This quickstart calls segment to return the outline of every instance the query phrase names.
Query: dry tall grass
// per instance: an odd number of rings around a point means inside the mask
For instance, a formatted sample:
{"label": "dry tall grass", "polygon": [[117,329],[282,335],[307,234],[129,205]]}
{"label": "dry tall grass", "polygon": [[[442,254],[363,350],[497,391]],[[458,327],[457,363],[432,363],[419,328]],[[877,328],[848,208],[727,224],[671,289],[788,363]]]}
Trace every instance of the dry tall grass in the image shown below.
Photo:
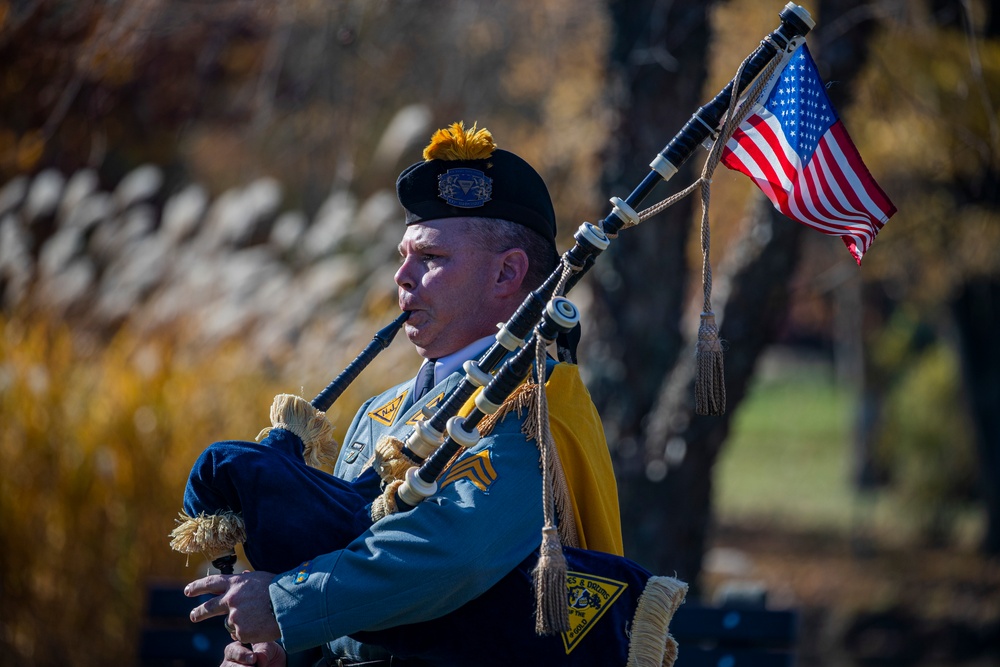
{"label": "dry tall grass", "polygon": [[[184,560],[167,546],[191,464],[204,447],[218,439],[251,439],[266,425],[274,394],[289,392],[312,398],[396,313],[391,262],[399,235],[383,193],[359,206],[353,197],[336,192],[313,228],[294,215],[292,236],[277,214],[278,192],[271,192],[264,213],[252,187],[225,194],[213,205],[193,187],[171,195],[161,210],[148,202],[163,181],[154,167],[139,169],[111,194],[99,191],[93,173],[79,172],[68,180],[53,171],[0,186],[0,461],[0,654],[21,665],[132,665],[146,585],[152,578],[193,579],[205,570],[203,561],[184,569]],[[328,412],[343,429],[363,397],[412,375],[417,358],[410,346],[394,345]],[[252,240],[241,235],[259,222],[274,233]],[[343,226],[329,228],[329,215]]]}
{"label": "dry tall grass", "polygon": [[167,336],[151,340],[123,330],[107,344],[90,340],[51,320],[6,317],[0,320],[0,452],[4,470],[0,483],[0,625],[6,662],[28,665],[133,665],[145,585],[150,578],[191,578],[199,573],[167,548],[167,534],[179,509],[186,478],[195,457],[212,439],[251,438],[266,424],[268,407],[275,392],[275,379],[246,365],[251,356],[234,343],[198,358],[178,353]]}

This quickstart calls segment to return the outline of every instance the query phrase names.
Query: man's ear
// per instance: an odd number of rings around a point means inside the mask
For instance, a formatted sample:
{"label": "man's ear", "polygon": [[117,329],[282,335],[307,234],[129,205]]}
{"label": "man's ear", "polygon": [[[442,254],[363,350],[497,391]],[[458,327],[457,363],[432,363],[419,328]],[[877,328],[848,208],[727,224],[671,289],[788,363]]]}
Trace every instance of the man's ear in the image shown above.
{"label": "man's ear", "polygon": [[513,248],[501,253],[498,258],[495,288],[498,296],[504,297],[519,294],[529,266],[529,260],[524,250],[519,248]]}

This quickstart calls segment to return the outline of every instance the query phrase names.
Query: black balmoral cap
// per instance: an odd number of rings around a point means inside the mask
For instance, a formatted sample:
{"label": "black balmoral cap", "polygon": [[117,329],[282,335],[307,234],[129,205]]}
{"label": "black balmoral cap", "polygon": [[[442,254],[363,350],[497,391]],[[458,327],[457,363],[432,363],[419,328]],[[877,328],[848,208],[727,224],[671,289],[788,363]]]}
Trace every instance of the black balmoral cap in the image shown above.
{"label": "black balmoral cap", "polygon": [[[487,156],[476,159],[452,159],[436,157],[411,165],[400,174],[396,184],[398,198],[406,212],[406,225],[428,220],[459,217],[479,217],[504,219],[530,228],[555,245],[556,225],[554,209],[547,188],[538,173],[524,160],[511,152],[492,148]],[[425,157],[433,153],[434,141],[425,152]]]}

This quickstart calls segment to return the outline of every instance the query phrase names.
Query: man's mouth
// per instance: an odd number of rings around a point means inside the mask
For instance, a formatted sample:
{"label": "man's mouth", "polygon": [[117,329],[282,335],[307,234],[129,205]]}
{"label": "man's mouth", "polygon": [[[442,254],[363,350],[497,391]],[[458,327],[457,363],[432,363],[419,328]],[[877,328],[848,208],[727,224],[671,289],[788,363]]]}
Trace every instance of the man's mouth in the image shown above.
{"label": "man's mouth", "polygon": [[413,327],[418,326],[423,323],[426,318],[426,311],[412,308],[406,309],[410,314],[406,322],[406,327]]}

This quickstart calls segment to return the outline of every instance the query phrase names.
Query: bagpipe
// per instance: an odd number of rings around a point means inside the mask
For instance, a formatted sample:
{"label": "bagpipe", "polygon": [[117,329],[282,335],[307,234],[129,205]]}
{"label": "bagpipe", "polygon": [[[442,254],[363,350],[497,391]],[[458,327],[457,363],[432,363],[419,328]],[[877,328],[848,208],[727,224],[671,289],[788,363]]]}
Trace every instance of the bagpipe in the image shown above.
{"label": "bagpipe", "polygon": [[[272,427],[261,432],[260,442],[226,441],[211,444],[194,464],[185,492],[182,517],[172,534],[171,546],[180,552],[206,554],[223,573],[231,573],[238,543],[255,569],[283,573],[316,556],[343,548],[387,514],[411,511],[438,490],[438,482],[457,456],[480,441],[479,425],[496,414],[536,368],[539,400],[544,406],[545,348],[578,325],[579,312],[565,296],[621,231],[649,217],[635,211],[659,182],[669,180],[707,138],[717,138],[720,124],[733,121],[736,100],[797,47],[814,24],[807,11],[789,2],[779,14],[780,23],[743,62],[735,78],[712,100],[700,108],[650,164],[651,171],[626,199],[611,198],[612,210],[599,224],[584,222],[574,234],[574,245],[560,257],[559,265],[499,329],[494,342],[478,360],[466,362],[462,381],[423,419],[417,420],[406,440],[379,441],[375,464],[354,482],[339,479],[318,468],[335,461],[337,448],[325,412],[348,385],[393,338],[408,316],[406,312],[377,333],[365,350],[313,401],[279,394],[271,408]],[[468,664],[471,655],[481,664],[509,664],[511,654],[526,664],[594,664],[671,665],[678,649],[669,633],[669,621],[686,594],[687,585],[674,578],[656,576],[626,558],[561,544],[549,473],[542,475],[544,523],[540,548],[485,593],[445,616],[425,622],[352,635],[356,640],[383,647],[404,664],[409,659],[440,665]],[[503,646],[502,656],[482,649],[481,627],[487,617],[492,624],[489,638]],[[722,374],[718,339],[701,347],[717,375]],[[537,437],[544,471],[553,454],[550,437]],[[724,411],[724,397],[707,401],[699,412]]]}

